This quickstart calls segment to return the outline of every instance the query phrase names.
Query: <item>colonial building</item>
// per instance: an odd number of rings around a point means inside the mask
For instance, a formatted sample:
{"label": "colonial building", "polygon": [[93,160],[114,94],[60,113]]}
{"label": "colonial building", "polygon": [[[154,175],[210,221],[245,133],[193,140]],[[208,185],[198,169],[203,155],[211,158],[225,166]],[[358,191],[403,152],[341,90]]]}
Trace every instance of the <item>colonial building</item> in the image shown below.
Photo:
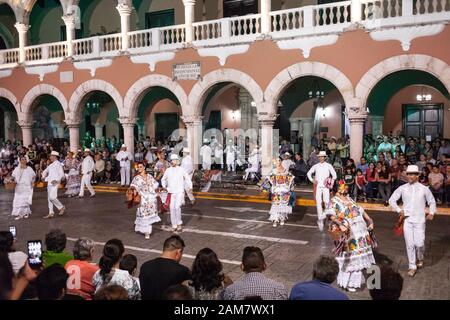
{"label": "colonial building", "polygon": [[81,137],[87,132],[94,136],[122,137],[130,150],[134,149],[134,137],[139,134],[165,138],[174,131],[186,137],[196,159],[206,129],[216,129],[214,135],[255,131],[263,152],[263,173],[267,173],[278,143],[275,129],[285,139],[302,137],[304,154],[308,154],[311,136],[316,132],[323,137],[351,135],[351,157],[358,158],[362,153],[364,133],[382,134],[392,131],[424,138],[450,135],[450,25],[450,0],[353,0],[336,2],[303,0],[78,0],[0,0],[0,138],[9,139],[21,138],[26,146],[36,137],[52,137],[69,138],[72,151],[78,149]]}

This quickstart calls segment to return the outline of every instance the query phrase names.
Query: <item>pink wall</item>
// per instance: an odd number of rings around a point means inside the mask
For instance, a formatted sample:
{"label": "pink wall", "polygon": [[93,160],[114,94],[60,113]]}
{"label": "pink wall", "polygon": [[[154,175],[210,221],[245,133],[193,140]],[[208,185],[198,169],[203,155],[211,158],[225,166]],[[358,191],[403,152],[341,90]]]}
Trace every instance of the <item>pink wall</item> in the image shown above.
{"label": "pink wall", "polygon": [[221,112],[221,121],[222,119],[221,128],[222,130],[226,128],[235,129],[240,128],[240,117],[236,116],[240,113],[235,111],[235,121],[232,116],[232,110],[239,111],[239,86],[233,85],[225,88],[223,92],[219,91],[210,101],[207,106],[204,113],[204,121],[208,122],[211,111],[220,110]]}
{"label": "pink wall", "polygon": [[[181,107],[169,99],[162,99],[152,106],[148,106],[146,111],[145,122],[146,126],[145,127],[144,136],[155,137],[155,113],[178,113],[181,117]],[[179,128],[186,128],[180,116],[179,123]]]}
{"label": "pink wall", "polygon": [[446,138],[450,137],[450,101],[436,89],[427,86],[413,85],[405,88],[401,90],[391,98],[385,111],[383,126],[383,133],[386,134],[393,130],[395,134],[398,130],[402,131],[402,104],[413,104],[418,103],[416,99],[417,94],[421,94],[424,87],[426,93],[430,93],[432,96],[432,100],[425,103],[443,103],[444,115],[443,123],[444,127],[443,133]]}

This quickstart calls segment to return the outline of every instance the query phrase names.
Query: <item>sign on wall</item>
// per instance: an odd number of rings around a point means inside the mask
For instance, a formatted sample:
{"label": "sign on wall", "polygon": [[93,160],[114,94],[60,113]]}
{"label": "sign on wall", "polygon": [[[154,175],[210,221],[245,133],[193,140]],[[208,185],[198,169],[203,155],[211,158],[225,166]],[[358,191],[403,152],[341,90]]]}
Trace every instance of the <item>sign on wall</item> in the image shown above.
{"label": "sign on wall", "polygon": [[198,80],[201,76],[201,63],[199,62],[187,62],[189,63],[178,64],[174,64],[173,67],[173,80]]}

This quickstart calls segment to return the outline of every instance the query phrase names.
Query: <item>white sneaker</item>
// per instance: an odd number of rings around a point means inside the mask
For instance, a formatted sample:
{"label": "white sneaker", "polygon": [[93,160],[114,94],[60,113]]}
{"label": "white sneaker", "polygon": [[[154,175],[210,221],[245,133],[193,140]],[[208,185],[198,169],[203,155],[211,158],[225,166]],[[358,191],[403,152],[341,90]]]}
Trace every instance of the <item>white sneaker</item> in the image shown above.
{"label": "white sneaker", "polygon": [[283,220],[280,221],[280,226],[283,226],[285,223],[285,221]]}
{"label": "white sneaker", "polygon": [[145,234],[145,239],[150,239],[150,234],[148,233]]}
{"label": "white sneaker", "polygon": [[322,233],[324,226],[324,221],[322,220],[318,220],[317,223],[319,229]]}
{"label": "white sneaker", "polygon": [[347,291],[352,292],[353,292],[353,293],[357,291],[357,289],[350,287],[349,288],[348,286]]}
{"label": "white sneaker", "polygon": [[273,223],[273,227],[277,227],[277,222],[275,220]]}
{"label": "white sneaker", "polygon": [[17,220],[15,221],[22,219],[22,217],[21,216],[17,216],[17,218],[16,216],[14,220]]}

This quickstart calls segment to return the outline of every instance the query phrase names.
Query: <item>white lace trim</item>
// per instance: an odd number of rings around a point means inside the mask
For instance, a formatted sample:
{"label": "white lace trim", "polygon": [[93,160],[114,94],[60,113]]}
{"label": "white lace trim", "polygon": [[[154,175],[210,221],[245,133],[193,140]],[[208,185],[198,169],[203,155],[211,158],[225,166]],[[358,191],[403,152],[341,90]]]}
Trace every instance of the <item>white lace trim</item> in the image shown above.
{"label": "white lace trim", "polygon": [[30,206],[23,206],[19,207],[14,207],[12,211],[12,216],[14,216],[23,217],[27,215],[31,215],[31,210]]}
{"label": "white lace trim", "polygon": [[288,219],[288,215],[292,213],[292,207],[290,206],[284,206],[272,205],[269,214],[270,215],[268,220],[273,222],[275,221],[277,222],[282,220],[286,220]]}
{"label": "white lace trim", "polygon": [[347,257],[339,256],[341,257],[336,257],[337,262],[339,263],[339,267],[341,271],[346,272],[352,272],[361,271],[365,269],[369,268],[375,263],[375,259],[371,250],[370,252],[363,254]]}

